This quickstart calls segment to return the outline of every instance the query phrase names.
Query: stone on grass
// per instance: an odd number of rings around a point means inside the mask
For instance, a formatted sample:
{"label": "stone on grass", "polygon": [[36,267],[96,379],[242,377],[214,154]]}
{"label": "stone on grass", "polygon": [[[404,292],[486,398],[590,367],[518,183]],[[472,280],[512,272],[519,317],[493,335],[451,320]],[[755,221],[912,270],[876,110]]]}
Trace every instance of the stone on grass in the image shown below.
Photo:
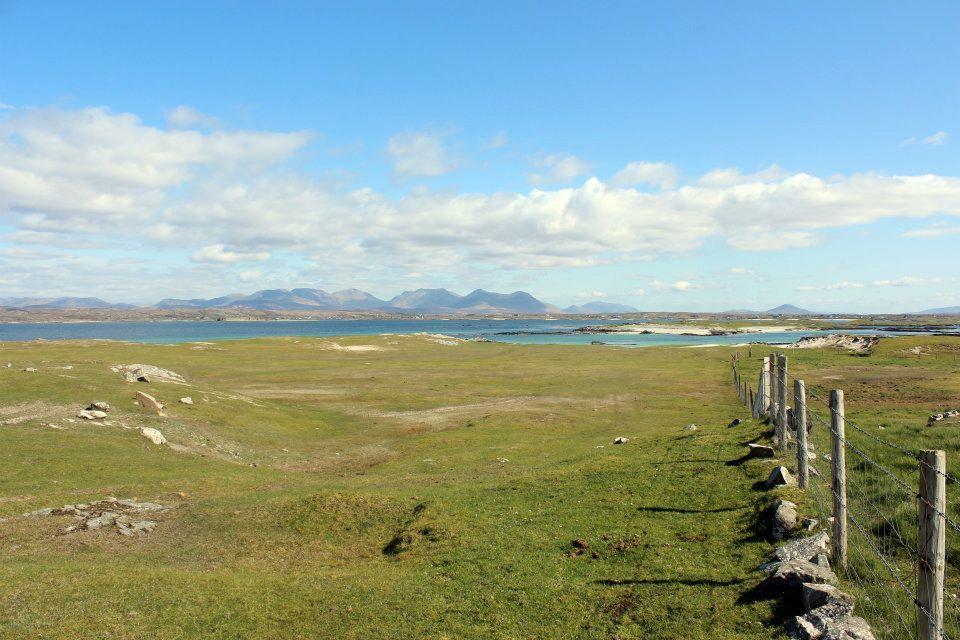
{"label": "stone on grass", "polygon": [[854,606],[854,600],[850,595],[829,584],[805,583],[801,586],[804,610],[808,612],[828,604],[838,604],[848,608],[847,614],[852,613]]}
{"label": "stone on grass", "polygon": [[830,540],[827,532],[821,532],[812,536],[796,539],[778,548],[775,552],[777,559],[782,562],[793,560],[803,560],[812,561],[819,555],[828,552],[830,548]]}
{"label": "stone on grass", "polygon": [[729,423],[728,427],[733,427],[738,426],[741,424],[741,420],[739,418],[735,418],[734,420]]}
{"label": "stone on grass", "polygon": [[166,443],[166,439],[160,431],[154,428],[140,427],[140,432],[143,436],[151,440],[154,444],[161,445]]}
{"label": "stone on grass", "polygon": [[766,487],[769,489],[781,486],[795,486],[796,482],[786,467],[782,466],[777,466],[770,473],[766,482]]}
{"label": "stone on grass", "polygon": [[104,401],[95,401],[90,404],[86,410],[95,411],[93,410],[106,412],[110,410],[110,404]]}
{"label": "stone on grass", "polygon": [[99,410],[81,410],[77,415],[78,418],[89,420],[102,419],[107,417],[107,413],[103,411]]}
{"label": "stone on grass", "polygon": [[749,450],[749,456],[752,458],[771,458],[775,457],[775,450],[770,446],[754,443],[748,443],[747,446]]}
{"label": "stone on grass", "polygon": [[617,437],[613,440],[613,444],[624,444],[628,442],[630,438],[622,437]]}
{"label": "stone on grass", "polygon": [[836,581],[836,576],[831,570],[804,560],[791,560],[778,564],[769,577],[763,583],[764,590],[770,593],[782,593],[791,592],[798,593],[804,583],[828,583]]}
{"label": "stone on grass", "polygon": [[183,397],[178,401],[182,404],[191,405],[195,404],[194,403],[191,397]]}
{"label": "stone on grass", "polygon": [[798,526],[798,516],[795,503],[780,499],[774,508],[772,516],[771,527],[771,534],[774,540],[781,540],[788,536]]}
{"label": "stone on grass", "polygon": [[836,603],[823,605],[801,616],[795,617],[788,625],[789,636],[794,640],[876,640],[869,625],[863,618],[851,615],[845,605]]}
{"label": "stone on grass", "polygon": [[160,415],[164,405],[162,404],[149,394],[137,390],[136,395],[136,400],[142,407],[156,411],[158,415]]}
{"label": "stone on grass", "polygon": [[114,371],[122,373],[127,381],[136,381],[149,382],[153,381],[174,383],[179,384],[186,384],[184,378],[180,375],[172,371],[163,369],[152,365],[142,364],[131,364],[127,365],[118,365],[110,368]]}

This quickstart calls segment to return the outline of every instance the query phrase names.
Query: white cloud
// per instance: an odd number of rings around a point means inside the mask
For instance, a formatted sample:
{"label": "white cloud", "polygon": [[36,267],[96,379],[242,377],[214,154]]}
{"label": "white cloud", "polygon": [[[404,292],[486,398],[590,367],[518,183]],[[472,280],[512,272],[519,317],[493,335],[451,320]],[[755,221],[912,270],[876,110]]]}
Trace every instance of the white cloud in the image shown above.
{"label": "white cloud", "polygon": [[915,238],[936,238],[951,235],[960,234],[960,225],[951,225],[943,223],[926,228],[908,231],[901,234],[902,237]]}
{"label": "white cloud", "polygon": [[864,284],[855,282],[843,281],[824,285],[806,285],[798,286],[796,290],[803,291],[835,290],[856,289],[864,288]]}
{"label": "white cloud", "polygon": [[166,115],[167,126],[176,129],[202,128],[211,129],[215,129],[219,127],[219,121],[217,118],[203,114],[194,108],[186,105],[180,105],[168,111]]}
{"label": "white cloud", "polygon": [[210,263],[231,263],[253,261],[264,261],[270,258],[269,252],[238,252],[226,250],[222,244],[217,244],[203,247],[191,256],[191,260],[195,262]]}
{"label": "white cloud", "polygon": [[16,214],[26,215],[21,225],[35,229],[42,226],[58,232],[86,232],[105,224],[111,227],[118,222],[150,221],[167,202],[172,191],[189,183],[201,170],[243,174],[253,173],[286,160],[310,141],[310,133],[220,132],[206,134],[195,131],[165,131],[144,125],[134,114],[114,114],[103,107],[69,111],[57,109],[21,109],[0,117],[0,218]]}
{"label": "white cloud", "polygon": [[631,162],[613,176],[609,183],[613,186],[622,187],[629,187],[641,184],[657,186],[662,189],[670,189],[676,186],[679,176],[678,169],[673,165],[660,162]]}
{"label": "white cloud", "polygon": [[702,288],[702,286],[687,280],[679,280],[672,283],[667,283],[657,280],[653,280],[650,284],[655,289],[659,291],[664,291],[669,290],[681,292]]}
{"label": "white cloud", "polygon": [[874,280],[873,286],[884,287],[892,286],[896,287],[916,286],[936,284],[940,284],[956,282],[959,279],[955,277],[924,277],[904,276],[893,279],[886,279]]}
{"label": "white cloud", "polygon": [[637,288],[629,292],[630,296],[640,297],[645,295],[646,291],[642,288]]}
{"label": "white cloud", "polygon": [[929,146],[942,146],[946,144],[949,139],[950,134],[944,131],[936,131],[938,132],[922,138],[911,137],[905,140],[901,144],[901,146],[908,146],[918,144]]}
{"label": "white cloud", "polygon": [[579,158],[573,155],[552,154],[535,160],[533,165],[541,171],[528,175],[529,181],[533,184],[549,184],[566,183],[585,175],[590,171],[589,165]]}
{"label": "white cloud", "polygon": [[443,138],[440,134],[424,132],[407,132],[397,134],[391,137],[388,142],[387,151],[393,163],[395,177],[402,179],[439,176],[451,172],[456,168],[456,164],[450,157]]}
{"label": "white cloud", "polygon": [[582,291],[577,294],[577,300],[593,300],[605,298],[607,294],[601,291]]}
{"label": "white cloud", "polygon": [[509,144],[509,137],[506,131],[500,131],[483,144],[483,148],[489,150],[501,148]]}
{"label": "white cloud", "polygon": [[[823,230],[897,218],[960,220],[960,178],[934,175],[903,176],[869,173],[824,177],[772,168],[748,175],[730,169],[711,172],[688,183],[649,192],[588,178],[578,186],[483,193],[436,192],[421,187],[393,197],[370,188],[349,189],[292,169],[288,161],[312,139],[309,133],[170,131],[147,126],[135,116],[102,109],[16,109],[0,112],[0,223],[6,229],[0,243],[58,248],[136,247],[136,251],[173,247],[208,263],[194,263],[191,268],[222,269],[229,261],[262,260],[263,278],[277,277],[264,256],[282,254],[296,257],[321,274],[340,274],[345,282],[418,273],[425,279],[486,269],[542,269],[591,266],[688,253],[716,238],[737,249],[770,251],[814,244]],[[689,277],[666,286],[679,291],[697,288]],[[121,278],[117,270],[79,272]],[[570,176],[586,170],[584,165],[560,171]],[[125,272],[142,281],[142,273],[129,267]],[[548,163],[551,171],[564,162]]]}
{"label": "white cloud", "polygon": [[755,273],[754,271],[746,268],[740,267],[732,267],[729,272],[734,275],[751,275]]}

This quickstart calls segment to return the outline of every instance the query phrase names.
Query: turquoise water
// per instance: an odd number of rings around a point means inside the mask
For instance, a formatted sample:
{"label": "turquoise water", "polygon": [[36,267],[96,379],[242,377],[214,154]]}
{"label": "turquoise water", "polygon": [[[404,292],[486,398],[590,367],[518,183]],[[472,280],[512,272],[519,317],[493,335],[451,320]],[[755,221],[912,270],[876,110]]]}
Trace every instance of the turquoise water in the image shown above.
{"label": "turquoise water", "polygon": [[[802,337],[830,333],[822,331],[784,332],[722,336],[702,336],[602,334],[571,333],[575,329],[584,325],[617,324],[619,320],[560,321],[540,320],[412,320],[344,320],[217,322],[213,321],[49,323],[16,323],[0,324],[0,341],[19,341],[39,339],[108,339],[150,343],[170,343],[224,340],[276,336],[332,336],[375,335],[389,333],[439,333],[468,339],[481,337],[495,341],[523,344],[588,344],[597,340],[609,345],[626,346],[738,344],[746,342],[789,343]],[[848,331],[847,333],[884,333],[875,331]]]}

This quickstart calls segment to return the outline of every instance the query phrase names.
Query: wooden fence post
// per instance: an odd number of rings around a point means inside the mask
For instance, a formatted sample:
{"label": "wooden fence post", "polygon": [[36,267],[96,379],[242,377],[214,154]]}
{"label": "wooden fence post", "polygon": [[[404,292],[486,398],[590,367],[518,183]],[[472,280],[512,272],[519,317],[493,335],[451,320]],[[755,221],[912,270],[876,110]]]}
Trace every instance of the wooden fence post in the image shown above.
{"label": "wooden fence post", "polygon": [[806,427],[807,421],[805,386],[803,380],[794,380],[794,403],[793,412],[797,441],[797,457],[798,483],[800,488],[805,489],[809,487],[809,467],[807,433]]}
{"label": "wooden fence post", "polygon": [[769,413],[770,420],[775,426],[779,415],[778,404],[777,380],[778,382],[776,354],[772,353],[769,357],[770,361],[770,390]]}
{"label": "wooden fence post", "polygon": [[771,399],[771,384],[770,380],[771,376],[771,361],[769,357],[763,358],[763,365],[761,381],[761,398],[760,411],[761,415],[770,415]]}
{"label": "wooden fence post", "polygon": [[917,611],[918,636],[920,640],[941,640],[943,626],[946,525],[944,516],[946,507],[945,475],[946,471],[945,453],[941,450],[925,450],[920,452],[920,478],[918,546],[919,559],[918,566]]}
{"label": "wooden fence post", "polygon": [[778,445],[781,450],[787,449],[788,430],[787,413],[787,356],[782,354],[778,356],[778,403],[779,415]]}
{"label": "wooden fence post", "polygon": [[845,419],[844,396],[842,390],[832,390],[830,394],[831,423],[832,439],[831,483],[833,496],[833,516],[834,516],[831,547],[834,565],[846,572],[847,564],[847,497],[845,463]]}

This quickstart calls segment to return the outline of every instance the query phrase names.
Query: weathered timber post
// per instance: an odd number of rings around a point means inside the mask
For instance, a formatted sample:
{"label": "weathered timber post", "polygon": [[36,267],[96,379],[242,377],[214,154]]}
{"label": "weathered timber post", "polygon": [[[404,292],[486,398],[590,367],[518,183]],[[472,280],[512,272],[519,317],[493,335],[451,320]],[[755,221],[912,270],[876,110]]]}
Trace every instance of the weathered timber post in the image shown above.
{"label": "weathered timber post", "polygon": [[751,417],[756,419],[755,404],[755,394],[751,386],[749,389],[749,406],[751,409]]}
{"label": "weathered timber post", "polygon": [[945,517],[946,501],[945,480],[946,466],[944,450],[925,450],[920,452],[920,475],[918,547],[917,623],[919,640],[941,640],[943,628],[946,527]]}
{"label": "weathered timber post", "polygon": [[769,415],[771,406],[771,358],[765,357],[763,360],[763,366],[761,376],[761,400],[760,409],[761,415]]}
{"label": "weathered timber post", "polygon": [[741,398],[743,403],[746,404],[748,401],[748,386],[746,381],[742,381],[742,389]]}
{"label": "weathered timber post", "polygon": [[782,354],[778,356],[778,381],[777,385],[778,391],[779,426],[778,437],[778,445],[781,450],[785,450],[787,446],[788,433],[787,410],[787,356]]}
{"label": "weathered timber post", "polygon": [[806,421],[807,416],[805,387],[804,380],[794,380],[794,406],[793,410],[797,441],[797,457],[798,483],[800,488],[805,489],[809,487],[809,466]]}
{"label": "weathered timber post", "polygon": [[776,355],[772,353],[769,357],[770,363],[770,386],[769,411],[768,413],[771,421],[775,427],[779,414],[778,406],[777,379],[778,381],[777,370],[777,364]]}
{"label": "weathered timber post", "polygon": [[833,496],[833,526],[831,547],[834,565],[845,571],[847,567],[847,496],[845,462],[845,419],[844,396],[842,390],[831,390],[830,397],[832,444],[831,457],[831,484]]}

